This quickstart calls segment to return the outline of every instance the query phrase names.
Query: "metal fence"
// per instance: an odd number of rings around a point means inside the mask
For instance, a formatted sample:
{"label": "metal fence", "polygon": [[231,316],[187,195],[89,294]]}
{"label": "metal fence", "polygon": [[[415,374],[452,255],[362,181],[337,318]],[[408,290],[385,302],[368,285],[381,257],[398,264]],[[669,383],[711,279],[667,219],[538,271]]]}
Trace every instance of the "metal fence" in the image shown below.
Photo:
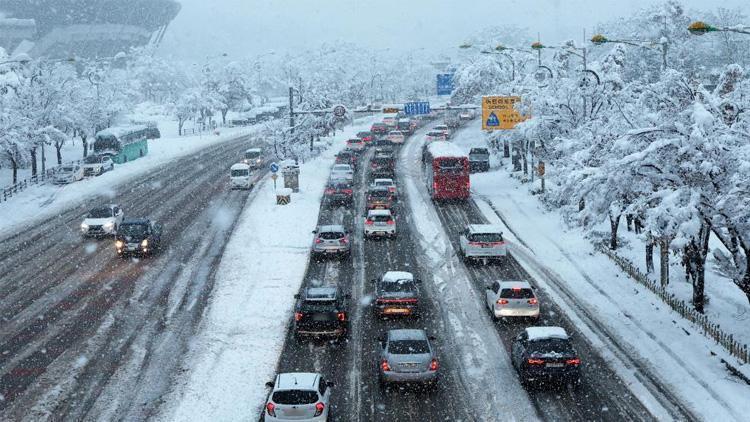
{"label": "metal fence", "polygon": [[624,271],[639,283],[647,288],[658,296],[676,312],[693,323],[705,335],[713,339],[731,355],[735,357],[744,364],[750,363],[750,351],[747,344],[743,344],[733,338],[732,334],[725,333],[719,325],[711,322],[705,314],[697,312],[691,304],[676,297],[659,283],[651,279],[629,260],[620,256],[603,244],[597,244],[596,249],[609,257]]}
{"label": "metal fence", "polygon": [[0,203],[8,201],[12,196],[26,189],[31,186],[42,184],[53,177],[59,167],[71,164],[80,164],[82,160],[76,160],[68,163],[53,167],[39,174],[23,179],[12,185],[8,186],[2,188],[2,192],[0,195]]}

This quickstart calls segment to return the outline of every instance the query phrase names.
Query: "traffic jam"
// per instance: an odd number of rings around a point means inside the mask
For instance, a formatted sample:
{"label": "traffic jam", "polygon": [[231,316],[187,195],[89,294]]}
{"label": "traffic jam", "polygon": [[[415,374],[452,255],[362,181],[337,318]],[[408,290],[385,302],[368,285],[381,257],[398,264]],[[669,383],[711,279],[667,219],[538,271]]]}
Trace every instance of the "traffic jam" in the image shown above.
{"label": "traffic jam", "polygon": [[[260,420],[330,420],[335,413],[337,419],[403,420],[412,408],[421,410],[425,420],[447,420],[458,420],[467,416],[447,410],[457,398],[451,392],[458,388],[454,374],[444,373],[443,354],[451,354],[441,342],[439,308],[427,292],[416,254],[409,219],[422,217],[410,213],[399,166],[404,147],[415,140],[418,133],[424,140],[417,162],[424,186],[437,209],[445,211],[453,207],[468,209],[454,236],[465,265],[474,271],[474,283],[481,287],[488,318],[495,321],[504,338],[512,330],[508,353],[522,385],[541,390],[540,401],[562,388],[579,389],[583,363],[565,327],[548,324],[542,317],[542,300],[529,277],[512,265],[501,229],[482,220],[471,207],[470,173],[490,170],[488,148],[472,148],[470,155],[451,142],[452,135],[475,116],[467,112],[449,128],[445,112],[409,118],[402,113],[388,115],[346,142],[346,147],[336,155],[323,196],[318,226],[315,230],[307,273],[290,318],[289,331],[275,379],[267,381],[268,395],[261,411]],[[372,406],[370,412],[359,408],[357,416],[350,414],[353,385],[339,385],[340,380],[365,384],[364,389],[377,396],[363,399]],[[360,362],[363,373],[359,382],[346,375],[346,361]],[[443,225],[456,227],[457,221],[445,219]],[[392,408],[382,408],[377,403],[392,403]]]}

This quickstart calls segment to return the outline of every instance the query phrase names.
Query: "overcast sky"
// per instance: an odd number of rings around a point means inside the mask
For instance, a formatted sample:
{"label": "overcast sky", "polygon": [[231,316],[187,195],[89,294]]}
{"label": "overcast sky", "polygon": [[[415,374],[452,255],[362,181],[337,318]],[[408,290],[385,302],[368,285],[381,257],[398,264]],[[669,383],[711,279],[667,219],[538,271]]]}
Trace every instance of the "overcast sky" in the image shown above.
{"label": "overcast sky", "polygon": [[[540,31],[542,41],[549,44],[569,39],[581,40],[583,28],[592,29],[597,23],[632,13],[642,7],[654,4],[653,0],[340,0],[179,0],[184,7],[169,29],[162,46],[165,53],[192,60],[203,61],[207,56],[224,53],[237,58],[262,54],[272,50],[279,52],[315,48],[324,42],[347,40],[369,48],[414,49],[440,49],[453,48],[482,28],[507,23],[530,28],[532,35]],[[740,7],[750,13],[750,0],[682,0],[689,9],[712,10],[718,7]]]}

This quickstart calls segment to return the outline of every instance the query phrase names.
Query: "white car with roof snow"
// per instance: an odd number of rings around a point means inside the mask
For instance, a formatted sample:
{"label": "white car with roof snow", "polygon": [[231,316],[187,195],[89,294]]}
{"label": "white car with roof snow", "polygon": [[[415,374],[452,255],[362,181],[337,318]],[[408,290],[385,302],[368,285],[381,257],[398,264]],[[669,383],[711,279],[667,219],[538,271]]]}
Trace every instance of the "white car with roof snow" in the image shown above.
{"label": "white car with roof snow", "polygon": [[341,180],[341,179],[353,182],[354,176],[354,171],[352,167],[348,164],[335,164],[332,168],[330,175],[330,180]]}
{"label": "white car with roof snow", "polygon": [[377,236],[386,237],[396,237],[396,221],[389,209],[373,209],[368,211],[364,226],[364,234],[365,238]]}
{"label": "white car with roof snow", "polygon": [[487,224],[470,224],[463,232],[459,238],[460,247],[463,258],[467,260],[472,259],[502,259],[506,257],[507,251],[507,246],[504,240],[502,231],[499,226]]}
{"label": "white car with roof snow", "polygon": [[325,380],[321,374],[298,372],[294,373],[283,373],[276,376],[275,381],[266,383],[266,387],[272,388],[262,412],[261,419],[266,422],[291,421],[326,422],[329,416],[332,383]]}
{"label": "white car with roof snow", "polygon": [[403,132],[401,131],[391,131],[387,136],[387,138],[391,143],[396,144],[403,144],[405,140],[405,136]]}
{"label": "white car with roof snow", "polygon": [[387,187],[389,192],[391,193],[393,199],[396,200],[398,196],[397,187],[393,179],[389,178],[375,178],[371,184],[371,188],[382,186]]}
{"label": "white car with roof snow", "polygon": [[105,155],[90,155],[83,159],[83,168],[84,176],[97,176],[102,174],[107,171],[110,171],[114,169],[114,163],[110,157]]}
{"label": "white car with roof snow", "polygon": [[230,166],[230,189],[250,189],[254,186],[252,170],[250,165],[243,163],[238,163]]}
{"label": "white car with roof snow", "polygon": [[80,226],[83,237],[102,237],[115,235],[119,226],[122,222],[124,217],[124,212],[117,204],[110,204],[92,209],[88,214],[84,215],[84,219]]}
{"label": "white car with roof snow", "polygon": [[58,184],[65,184],[72,183],[78,181],[83,180],[84,176],[84,171],[81,166],[76,164],[66,165],[59,167],[55,174],[53,179],[53,183]]}
{"label": "white car with roof snow", "polygon": [[452,134],[451,132],[452,132],[450,128],[446,125],[438,125],[433,128],[434,131],[441,132],[445,135],[446,138],[450,138]]}
{"label": "white car with roof snow", "polygon": [[534,292],[534,288],[526,281],[496,281],[486,287],[486,303],[494,320],[495,319],[512,317],[519,318],[529,318],[538,319],[540,315],[540,307],[538,299]]}

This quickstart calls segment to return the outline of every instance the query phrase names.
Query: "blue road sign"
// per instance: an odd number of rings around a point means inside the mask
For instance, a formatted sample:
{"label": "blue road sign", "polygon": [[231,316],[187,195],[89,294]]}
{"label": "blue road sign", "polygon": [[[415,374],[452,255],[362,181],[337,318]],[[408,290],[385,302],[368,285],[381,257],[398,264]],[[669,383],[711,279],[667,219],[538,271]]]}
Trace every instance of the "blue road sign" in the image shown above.
{"label": "blue road sign", "polygon": [[491,112],[488,117],[485,126],[490,127],[496,127],[500,125],[500,123],[499,119],[495,113]]}
{"label": "blue road sign", "polygon": [[278,172],[279,168],[279,166],[277,163],[273,162],[270,165],[270,170],[273,174],[274,173]]}
{"label": "blue road sign", "polygon": [[404,113],[407,115],[416,115],[429,114],[431,111],[429,102],[409,102],[404,104]]}
{"label": "blue road sign", "polygon": [[451,72],[446,74],[437,74],[437,95],[451,95],[452,91],[454,90],[453,75]]}

